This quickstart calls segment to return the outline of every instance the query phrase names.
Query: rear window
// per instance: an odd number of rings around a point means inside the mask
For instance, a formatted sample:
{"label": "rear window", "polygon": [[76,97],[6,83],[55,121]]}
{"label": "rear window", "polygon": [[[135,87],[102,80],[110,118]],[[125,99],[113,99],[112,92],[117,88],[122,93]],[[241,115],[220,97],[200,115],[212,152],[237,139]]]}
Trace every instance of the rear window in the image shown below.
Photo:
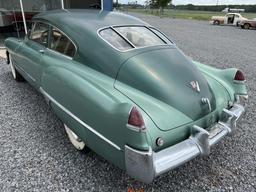
{"label": "rear window", "polygon": [[105,29],[100,32],[101,37],[110,44],[117,49],[123,51],[133,48],[132,46],[119,35],[113,30],[109,28],[107,29]]}
{"label": "rear window", "polygon": [[158,33],[153,29],[142,26],[121,26],[119,27],[107,28],[100,31],[100,33],[101,37],[115,48],[121,51],[125,51],[134,48],[138,48],[150,46],[161,45],[165,45],[171,43],[166,39],[168,38],[163,38],[163,35],[159,36],[160,35],[159,31]]}

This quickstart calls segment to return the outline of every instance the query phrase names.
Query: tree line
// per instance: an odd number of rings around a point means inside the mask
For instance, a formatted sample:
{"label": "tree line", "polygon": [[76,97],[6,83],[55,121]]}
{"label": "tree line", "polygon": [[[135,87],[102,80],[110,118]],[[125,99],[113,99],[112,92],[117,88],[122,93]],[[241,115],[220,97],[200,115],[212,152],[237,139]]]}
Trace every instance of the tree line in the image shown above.
{"label": "tree line", "polygon": [[237,9],[245,9],[246,12],[249,12],[256,13],[256,5],[215,5],[217,6],[209,5],[210,6],[204,5],[197,5],[189,4],[187,5],[169,5],[168,8],[183,10],[187,10],[204,11],[208,11],[219,12],[223,10],[228,7],[228,8]]}
{"label": "tree line", "polygon": [[[123,4],[122,6],[126,7],[127,6],[134,8],[145,8],[145,7],[153,9],[159,9],[168,8],[182,10],[187,10],[204,11],[219,12],[223,10],[228,7],[228,8],[239,9],[245,9],[246,12],[249,12],[256,13],[256,4],[254,5],[195,5],[191,4],[183,5],[172,5],[172,0],[146,0],[144,5],[137,4],[137,1],[131,1],[135,3],[131,3],[128,5]],[[114,7],[117,7],[121,5],[120,3],[118,6],[118,3],[114,3]]]}

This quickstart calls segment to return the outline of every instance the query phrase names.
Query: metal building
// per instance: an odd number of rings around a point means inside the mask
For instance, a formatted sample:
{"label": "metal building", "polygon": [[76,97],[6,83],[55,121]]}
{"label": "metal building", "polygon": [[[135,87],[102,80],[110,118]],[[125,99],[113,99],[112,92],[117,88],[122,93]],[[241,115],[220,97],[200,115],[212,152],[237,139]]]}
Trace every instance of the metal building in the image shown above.
{"label": "metal building", "polygon": [[[113,1],[111,0],[0,0],[0,13],[5,11],[5,14],[1,14],[0,15],[0,20],[3,25],[3,26],[11,24],[15,24],[17,30],[22,29],[20,28],[24,29],[25,33],[27,33],[27,23],[35,14],[49,10],[60,9],[98,9],[103,10],[112,11],[113,7]],[[7,19],[11,20],[8,18],[3,18],[3,16],[1,15],[6,15],[6,13],[14,15],[10,17],[14,20],[8,23],[4,21]],[[21,22],[22,20],[23,24]]]}
{"label": "metal building", "polygon": [[[68,9],[69,8],[77,8],[81,9],[96,8],[102,8],[100,9],[111,11],[113,7],[113,1],[111,0],[21,0],[21,1],[23,5],[24,11],[40,11],[56,9],[64,8]],[[20,0],[0,0],[0,8],[2,8],[13,11],[13,9],[17,10],[21,10],[20,4]]]}

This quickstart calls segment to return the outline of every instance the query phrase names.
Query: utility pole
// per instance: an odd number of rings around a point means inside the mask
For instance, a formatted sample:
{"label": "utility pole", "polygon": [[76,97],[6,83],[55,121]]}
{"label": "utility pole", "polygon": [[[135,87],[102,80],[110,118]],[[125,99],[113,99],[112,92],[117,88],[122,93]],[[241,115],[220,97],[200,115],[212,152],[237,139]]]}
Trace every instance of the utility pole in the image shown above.
{"label": "utility pole", "polygon": [[61,9],[65,9],[65,5],[64,7],[65,3],[64,5],[64,0],[61,0]]}
{"label": "utility pole", "polygon": [[28,32],[27,28],[25,15],[24,12],[23,4],[22,0],[20,0],[20,5],[22,13],[23,23],[24,24],[25,34],[29,33]]}

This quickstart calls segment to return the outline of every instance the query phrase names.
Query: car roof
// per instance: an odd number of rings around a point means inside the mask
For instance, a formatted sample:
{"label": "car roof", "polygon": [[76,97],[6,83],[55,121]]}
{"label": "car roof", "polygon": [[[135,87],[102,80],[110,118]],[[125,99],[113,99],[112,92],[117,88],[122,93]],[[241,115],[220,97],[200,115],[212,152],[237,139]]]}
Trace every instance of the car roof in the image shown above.
{"label": "car roof", "polygon": [[119,25],[147,25],[146,23],[132,16],[127,15],[119,12],[97,10],[87,9],[89,10],[83,9],[64,9],[62,10],[46,11],[35,16],[34,19],[41,19],[46,20],[59,26],[68,24],[70,26],[74,29],[82,29],[84,28],[94,30],[98,30],[98,29],[106,26]]}
{"label": "car roof", "polygon": [[155,47],[150,47],[142,49],[135,49],[131,51],[123,53],[116,50],[103,40],[98,33],[99,30],[105,27],[114,26],[134,25],[149,26],[149,25],[141,20],[129,15],[124,14],[119,12],[113,12],[97,10],[74,10],[67,9],[63,10],[48,11],[34,16],[33,21],[44,21],[56,27],[66,34],[76,45],[77,49],[78,48],[75,56],[73,60],[83,63],[86,63],[87,66],[103,73],[112,77],[116,77],[118,71],[123,62],[134,55],[147,50],[156,49]]}

